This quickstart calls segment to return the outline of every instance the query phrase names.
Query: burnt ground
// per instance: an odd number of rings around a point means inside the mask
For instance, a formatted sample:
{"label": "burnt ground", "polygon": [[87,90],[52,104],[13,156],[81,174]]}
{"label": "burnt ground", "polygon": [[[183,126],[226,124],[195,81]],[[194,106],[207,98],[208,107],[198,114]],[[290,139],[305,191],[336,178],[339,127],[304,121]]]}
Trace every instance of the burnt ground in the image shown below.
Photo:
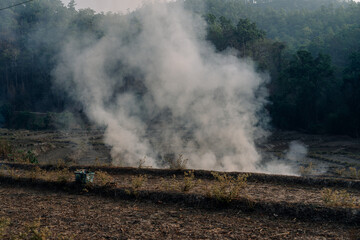
{"label": "burnt ground", "polygon": [[[253,239],[360,239],[359,225],[360,181],[337,175],[337,169],[352,167],[359,168],[360,158],[360,141],[345,137],[320,136],[291,133],[275,133],[267,143],[259,146],[262,151],[277,156],[284,155],[290,141],[302,141],[309,149],[308,156],[299,162],[299,166],[313,162],[316,167],[305,178],[255,174],[249,176],[247,186],[242,192],[244,199],[235,199],[230,206],[221,207],[205,197],[209,188],[214,182],[209,171],[195,171],[196,180],[202,179],[191,191],[184,193],[178,189],[182,182],[184,171],[128,168],[94,167],[111,162],[108,146],[104,145],[102,131],[86,131],[78,130],[69,132],[49,131],[36,132],[23,130],[15,131],[0,129],[0,139],[6,140],[17,149],[30,150],[36,154],[43,170],[35,173],[43,176],[57,168],[41,164],[59,164],[59,159],[68,166],[76,165],[68,169],[67,184],[63,185],[54,184],[47,178],[35,180],[29,177],[34,172],[33,165],[9,164],[2,164],[4,177],[0,177],[0,217],[8,218],[11,222],[6,231],[5,239],[9,239],[26,230],[26,225],[41,217],[41,227],[48,227],[53,236],[62,234],[75,239]],[[100,170],[109,173],[115,186],[108,189],[101,188],[73,190],[74,177],[72,171],[89,164],[94,171]],[[353,206],[326,206],[321,197],[325,188],[338,191],[345,190],[353,199]],[[147,174],[147,180],[136,197],[127,197],[126,189],[131,188],[132,178],[140,174]],[[100,184],[95,176],[95,185]],[[248,205],[250,200],[251,212]]]}
{"label": "burnt ground", "polygon": [[[257,147],[264,156],[265,162],[270,159],[283,160],[287,164],[292,166],[295,171],[299,170],[301,166],[308,167],[309,163],[313,164],[310,174],[314,176],[324,175],[334,177],[339,177],[338,170],[345,168],[354,167],[360,170],[360,139],[355,139],[345,136],[312,135],[293,132],[283,132],[279,131],[272,134],[266,142],[259,143]],[[0,129],[0,140],[5,140],[9,142],[18,150],[30,150],[36,154],[40,163],[48,164],[46,163],[55,164],[60,159],[65,162],[79,165],[93,165],[99,163],[103,163],[107,164],[111,163],[110,147],[103,143],[103,130],[84,130],[76,129],[65,131],[42,131],[14,130]],[[296,141],[300,142],[306,146],[308,150],[308,154],[295,162],[284,159],[291,141]]]}
{"label": "burnt ground", "polygon": [[304,221],[287,218],[257,214],[248,214],[240,211],[226,210],[206,210],[183,206],[179,204],[165,204],[140,201],[117,200],[95,196],[90,194],[80,195],[35,190],[27,188],[17,188],[0,186],[0,215],[10,218],[11,222],[6,238],[13,236],[25,230],[24,226],[37,218],[41,218],[41,226],[49,228],[53,236],[62,234],[75,239],[357,239],[360,230],[355,227],[337,223]]}

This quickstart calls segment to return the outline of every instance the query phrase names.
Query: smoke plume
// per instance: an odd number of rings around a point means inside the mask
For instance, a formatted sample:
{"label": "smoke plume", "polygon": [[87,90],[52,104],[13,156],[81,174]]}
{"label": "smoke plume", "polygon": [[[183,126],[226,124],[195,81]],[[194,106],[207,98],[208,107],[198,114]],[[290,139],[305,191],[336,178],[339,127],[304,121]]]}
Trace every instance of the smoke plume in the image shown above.
{"label": "smoke plume", "polygon": [[73,98],[82,103],[84,110],[90,119],[105,128],[105,142],[112,147],[111,153],[114,165],[124,165],[135,166],[139,159],[147,158],[146,164],[155,167],[164,167],[164,159],[182,154],[189,159],[188,167],[199,169],[212,169],[230,171],[255,171],[262,158],[254,145],[255,140],[265,137],[266,133],[260,125],[259,113],[262,112],[267,94],[264,87],[267,78],[256,73],[251,61],[239,60],[231,49],[226,53],[217,53],[205,39],[206,25],[202,18],[185,10],[181,4],[152,4],[144,7],[131,14],[107,23],[102,22],[104,35],[100,37],[80,36],[70,38],[59,57],[59,63],[54,73],[57,84],[67,91]]}

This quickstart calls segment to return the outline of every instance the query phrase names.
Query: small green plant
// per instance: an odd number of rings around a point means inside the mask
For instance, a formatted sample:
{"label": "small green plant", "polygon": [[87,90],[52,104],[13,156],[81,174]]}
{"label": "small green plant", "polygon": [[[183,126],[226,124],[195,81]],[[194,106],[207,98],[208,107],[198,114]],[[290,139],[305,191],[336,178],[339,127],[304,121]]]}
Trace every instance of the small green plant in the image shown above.
{"label": "small green plant", "polygon": [[308,176],[312,174],[313,174],[314,170],[314,166],[312,162],[310,162],[307,167],[305,167],[301,166],[300,169],[300,174],[303,176]]}
{"label": "small green plant", "polygon": [[237,198],[241,196],[241,191],[246,187],[248,175],[246,174],[239,175],[235,178],[226,174],[222,174],[214,172],[212,174],[216,181],[215,182],[210,188],[210,192],[207,193],[207,195],[215,198],[220,202],[224,202],[228,203]]}
{"label": "small green plant", "polygon": [[165,160],[169,166],[170,169],[182,170],[187,168],[188,159],[185,159],[182,154],[179,154],[178,158],[176,159],[166,158]]}
{"label": "small green plant", "polygon": [[15,162],[19,162],[23,163],[23,162],[27,163],[38,164],[38,160],[35,154],[31,151],[30,150],[26,152],[23,150],[16,150],[18,151],[13,151],[9,154],[8,155],[8,160]]}
{"label": "small green plant", "polygon": [[322,192],[322,199],[325,204],[326,205],[332,207],[356,207],[356,198],[351,196],[346,190],[333,190],[328,188],[324,188]]}
{"label": "small green plant", "polygon": [[25,158],[26,162],[34,164],[38,164],[39,163],[37,158],[35,154],[31,151],[30,150],[26,153]]}

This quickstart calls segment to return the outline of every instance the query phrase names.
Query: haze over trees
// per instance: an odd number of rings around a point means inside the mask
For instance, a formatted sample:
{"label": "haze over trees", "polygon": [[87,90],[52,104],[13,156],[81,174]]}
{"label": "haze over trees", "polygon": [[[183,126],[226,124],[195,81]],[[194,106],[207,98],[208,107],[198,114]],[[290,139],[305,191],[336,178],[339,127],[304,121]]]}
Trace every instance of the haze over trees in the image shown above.
{"label": "haze over trees", "polygon": [[[267,86],[270,94],[267,109],[270,113],[273,128],[319,133],[349,134],[356,137],[360,135],[360,4],[352,1],[324,0],[259,0],[255,2],[247,0],[184,0],[186,7],[203,16],[208,25],[207,30],[207,38],[219,52],[232,48],[238,50],[238,57],[249,57],[255,61],[259,71],[268,72],[271,78]],[[70,36],[77,35],[84,38],[88,36],[99,38],[103,36],[102,27],[108,22],[120,22],[124,18],[133,18],[133,23],[129,32],[129,40],[139,27],[136,21],[136,12],[126,15],[107,13],[95,13],[92,9],[75,10],[76,2],[72,1],[66,6],[59,0],[39,0],[0,12],[0,98],[1,114],[0,121],[6,127],[18,127],[45,128],[45,125],[14,125],[17,112],[61,112],[68,109],[78,111],[74,102],[63,92],[59,92],[52,84],[51,79],[59,51]],[[141,80],[132,81],[129,75],[129,86],[142,92]],[[13,5],[13,0],[3,0],[0,7]],[[28,121],[29,115],[24,114],[21,120]]]}

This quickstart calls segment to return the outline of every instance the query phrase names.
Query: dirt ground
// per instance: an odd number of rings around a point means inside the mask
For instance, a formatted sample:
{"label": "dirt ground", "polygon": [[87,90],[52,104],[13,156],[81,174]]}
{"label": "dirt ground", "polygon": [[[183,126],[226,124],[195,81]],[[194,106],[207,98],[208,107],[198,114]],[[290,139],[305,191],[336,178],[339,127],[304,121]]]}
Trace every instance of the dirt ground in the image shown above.
{"label": "dirt ground", "polygon": [[[173,202],[155,201],[145,198],[134,199],[102,197],[94,192],[54,191],[54,189],[39,188],[17,182],[8,184],[0,181],[0,235],[5,232],[4,239],[11,239],[29,231],[27,227],[40,218],[40,224],[36,230],[48,228],[53,240],[61,237],[77,239],[351,239],[360,240],[359,223],[335,221],[328,219],[316,220],[312,218],[298,219],[285,214],[276,214],[277,209],[265,212],[257,211],[245,212],[235,208],[200,208],[178,201]],[[354,206],[340,206],[341,210],[358,213],[360,201],[360,189],[346,185],[360,180],[337,174],[339,169],[352,167],[360,169],[360,141],[343,136],[330,136],[310,135],[288,132],[279,132],[272,135],[267,142],[258,145],[259,150],[270,156],[284,156],[291,141],[301,141],[309,150],[306,157],[296,164],[301,167],[311,163],[315,164],[314,171],[310,171],[306,177],[315,176],[335,178],[346,183],[341,187],[334,185],[331,190],[346,190],[354,199]],[[81,130],[71,131],[33,131],[0,129],[0,140],[5,140],[18,150],[31,151],[35,154],[40,164],[59,164],[59,158],[64,165],[88,165],[107,164],[111,162],[110,147],[103,143],[103,132],[99,130],[85,131]],[[311,210],[331,209],[323,203],[322,192],[328,186],[286,183],[286,178],[283,182],[249,181],[242,194],[262,206],[283,206],[293,208],[299,205],[307,207]],[[184,181],[183,176],[159,175],[148,174],[142,189],[154,194],[160,191],[175,192],[185,195],[197,194],[205,196],[214,181],[206,177],[190,191],[183,194],[179,188]],[[133,177],[138,175],[126,173],[110,175],[119,189],[131,188]],[[2,168],[7,164],[2,164],[1,174],[15,178],[31,178],[33,170]],[[74,181],[73,170],[68,170],[67,181]],[[9,220],[10,224],[1,226],[4,219]],[[99,184],[98,180],[95,176],[95,184]],[[35,174],[45,174],[40,171]]]}
{"label": "dirt ground", "polygon": [[[99,163],[111,163],[110,146],[105,145],[103,139],[104,130],[88,130],[52,131],[9,130],[0,128],[0,140],[5,140],[11,143],[16,149],[23,150],[30,150],[36,154],[40,163],[50,163],[55,164],[60,159],[68,163],[89,165]],[[294,169],[299,169],[301,166],[306,167],[310,163],[314,165],[310,175],[326,175],[334,177],[338,177],[337,172],[339,169],[353,167],[360,169],[360,139],[355,139],[345,136],[312,135],[293,132],[283,132],[279,131],[273,133],[266,142],[259,143],[257,147],[260,153],[264,155],[264,160],[276,158],[283,158],[291,142],[296,141],[301,143],[308,148],[308,154],[304,158],[292,163],[286,160],[286,164],[292,164]]]}
{"label": "dirt ground", "polygon": [[293,219],[281,218],[274,216],[248,214],[229,210],[207,210],[191,208],[179,205],[156,204],[144,202],[114,200],[90,195],[74,195],[34,190],[23,188],[0,187],[0,216],[10,218],[11,223],[8,229],[8,234],[3,238],[7,239],[25,230],[25,225],[31,223],[37,218],[41,218],[41,227],[48,227],[54,237],[61,235],[78,239],[358,239],[359,230],[354,227],[339,224],[311,222],[304,222]]}

